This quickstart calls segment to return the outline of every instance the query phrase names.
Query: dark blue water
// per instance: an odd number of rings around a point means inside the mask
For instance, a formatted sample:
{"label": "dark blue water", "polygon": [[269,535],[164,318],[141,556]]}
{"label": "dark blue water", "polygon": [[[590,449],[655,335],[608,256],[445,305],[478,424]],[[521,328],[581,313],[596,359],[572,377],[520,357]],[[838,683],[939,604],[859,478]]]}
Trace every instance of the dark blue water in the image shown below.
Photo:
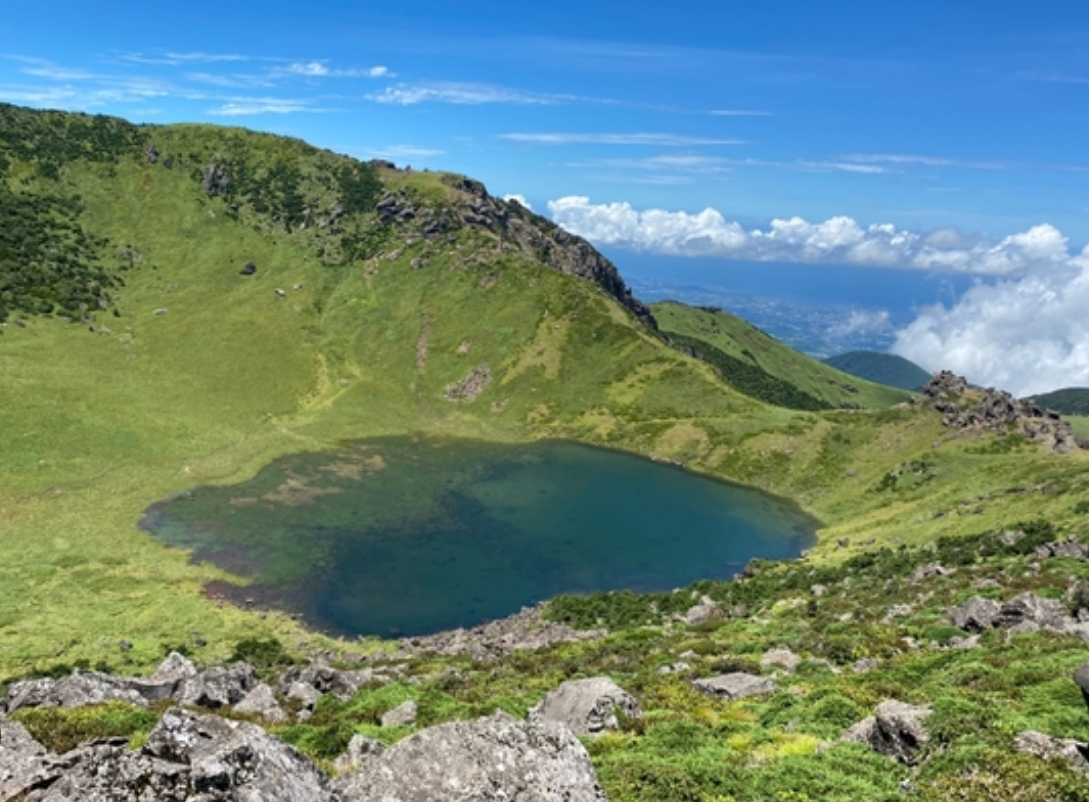
{"label": "dark blue water", "polygon": [[399,438],[357,443],[340,452],[296,455],[276,461],[243,486],[199,488],[150,508],[142,524],[165,543],[192,549],[195,560],[208,560],[252,581],[244,588],[216,582],[215,593],[301,613],[310,625],[342,634],[416,635],[473,624],[515,613],[520,607],[563,593],[617,589],[666,590],[704,578],[731,578],[751,557],[793,557],[811,541],[816,523],[792,507],[764,494],[621,453],[565,442],[512,445]]}

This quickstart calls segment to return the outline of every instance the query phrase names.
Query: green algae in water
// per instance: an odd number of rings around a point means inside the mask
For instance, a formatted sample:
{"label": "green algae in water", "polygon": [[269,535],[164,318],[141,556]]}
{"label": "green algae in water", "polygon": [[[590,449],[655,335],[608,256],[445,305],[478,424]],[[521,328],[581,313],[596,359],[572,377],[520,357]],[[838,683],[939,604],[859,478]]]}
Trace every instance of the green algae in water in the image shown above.
{"label": "green algae in water", "polygon": [[418,635],[499,618],[558,594],[627,588],[640,591],[665,590],[707,578],[730,578],[753,557],[795,557],[812,539],[815,522],[796,509],[764,494],[622,453],[566,442],[507,445],[477,442],[391,438],[357,443],[337,452],[294,455],[273,462],[247,483],[229,487],[201,487],[149,508],[142,525],[166,544],[192,549],[194,561],[209,561],[252,582],[245,588],[217,582],[216,592],[301,614],[310,625],[341,634]]}

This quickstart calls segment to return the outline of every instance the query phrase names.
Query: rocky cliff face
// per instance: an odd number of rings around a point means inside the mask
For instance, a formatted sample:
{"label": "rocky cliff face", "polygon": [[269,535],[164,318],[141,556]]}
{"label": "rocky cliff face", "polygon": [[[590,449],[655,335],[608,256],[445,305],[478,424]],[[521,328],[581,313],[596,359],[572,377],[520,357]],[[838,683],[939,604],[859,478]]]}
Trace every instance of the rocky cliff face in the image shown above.
{"label": "rocky cliff face", "polygon": [[[499,249],[538,260],[554,270],[592,281],[630,310],[643,323],[653,328],[657,325],[649,309],[632,295],[614,264],[597,252],[589,242],[562,229],[519,204],[491,196],[481,182],[457,176],[450,184],[451,190],[448,204],[436,205],[421,202],[403,189],[387,192],[378,200],[377,211],[383,223],[399,225],[405,230],[405,240],[410,242],[468,228],[496,236]],[[383,162],[376,165],[387,170],[393,166]]]}
{"label": "rocky cliff face", "polygon": [[943,414],[943,424],[952,429],[970,431],[988,431],[1001,434],[1018,433],[1056,454],[1066,454],[1077,448],[1075,437],[1069,423],[1063,421],[1058,413],[1040,408],[1031,400],[1020,400],[1005,392],[990,388],[980,391],[970,390],[966,380],[948,371],[943,371],[934,375],[924,388],[924,395],[931,400],[931,407]]}

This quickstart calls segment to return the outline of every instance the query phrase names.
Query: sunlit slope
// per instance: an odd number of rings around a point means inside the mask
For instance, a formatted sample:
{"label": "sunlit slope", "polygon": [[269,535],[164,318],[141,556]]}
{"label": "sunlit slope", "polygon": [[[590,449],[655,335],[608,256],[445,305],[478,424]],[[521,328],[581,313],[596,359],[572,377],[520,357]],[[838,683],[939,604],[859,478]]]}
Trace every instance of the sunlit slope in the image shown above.
{"label": "sunlit slope", "polygon": [[[875,384],[844,373],[796,351],[747,322],[727,312],[690,306],[673,302],[661,302],[652,306],[662,331],[672,335],[679,345],[692,347],[707,361],[715,365],[728,383],[753,396],[801,410],[815,410],[833,408],[856,408],[881,409],[907,400],[908,394],[890,387]],[[711,347],[701,350],[695,340]]]}
{"label": "sunlit slope", "polygon": [[[42,117],[4,107],[18,125],[3,142],[39,142],[41,149],[3,150],[5,184],[37,215],[39,197],[78,197],[84,234],[103,241],[98,260],[118,281],[105,289],[67,262],[56,273],[24,271],[0,345],[0,677],[43,665],[80,659],[137,667],[152,665],[169,646],[184,645],[200,658],[223,658],[239,638],[273,630],[293,645],[309,638],[283,616],[260,617],[203,599],[202,584],[222,574],[154,543],[137,525],[147,505],[198,484],[240,481],[280,453],[332,447],[349,438],[412,432],[511,440],[559,436],[634,451],[793,498],[827,523],[817,554],[836,559],[838,537],[885,543],[976,531],[1040,514],[1067,521],[1086,492],[1083,457],[1049,458],[1020,443],[954,438],[925,407],[869,412],[798,412],[762,403],[725,383],[708,364],[680,353],[647,324],[590,247],[520,209],[492,200],[458,176],[377,169],[287,139],[205,126],[142,128],[65,115]],[[102,294],[100,309],[59,291],[61,278]],[[227,165],[230,187],[205,190],[208,165]],[[486,206],[507,216],[473,224],[465,210]],[[397,215],[381,212],[400,197]]]}

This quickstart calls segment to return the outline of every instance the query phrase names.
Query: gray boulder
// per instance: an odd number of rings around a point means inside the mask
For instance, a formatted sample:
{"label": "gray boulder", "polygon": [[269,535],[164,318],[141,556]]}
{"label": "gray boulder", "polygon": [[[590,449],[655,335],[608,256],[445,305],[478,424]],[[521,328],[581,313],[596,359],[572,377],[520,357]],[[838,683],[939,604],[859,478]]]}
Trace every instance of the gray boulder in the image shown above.
{"label": "gray boulder", "polygon": [[148,681],[152,683],[177,683],[194,676],[198,673],[194,664],[188,658],[173,650],[160,664],[155,672]]}
{"label": "gray boulder", "polygon": [[276,699],[271,688],[265,683],[258,683],[239,703],[234,706],[234,710],[239,713],[258,716],[270,723],[279,723],[287,720],[287,715]]}
{"label": "gray boulder", "polygon": [[1089,777],[1089,745],[1070,739],[1057,739],[1035,731],[1021,732],[1015,739],[1014,744],[1016,751],[1028,753],[1049,761],[1060,760],[1084,776]]}
{"label": "gray boulder", "polygon": [[139,706],[146,706],[146,699],[124,679],[94,672],[78,673],[58,679],[39,679],[15,683],[9,688],[0,708],[9,715],[23,708],[44,707],[56,707],[73,708],[113,701],[120,701]]}
{"label": "gray boulder", "polygon": [[356,770],[368,759],[382,753],[386,747],[382,742],[356,733],[352,737],[344,754],[336,758],[333,765],[335,770],[339,773],[345,773]]}
{"label": "gray boulder", "polygon": [[407,700],[382,715],[380,721],[382,727],[405,726],[410,726],[415,725],[417,717],[418,710],[416,701],[411,700]]}
{"label": "gray boulder", "polygon": [[855,724],[842,736],[841,740],[863,743],[876,752],[893,758],[906,765],[915,765],[919,752],[930,738],[923,721],[932,713],[930,707],[910,705],[891,698],[879,704],[874,715]]}
{"label": "gray boulder", "polygon": [[719,605],[707,596],[701,596],[699,603],[688,609],[682,617],[683,622],[691,626],[703,623],[713,618],[721,616],[721,609]]}
{"label": "gray boulder", "polygon": [[295,703],[297,707],[299,720],[304,720],[310,716],[321,696],[321,692],[308,683],[298,681],[291,684],[286,695],[288,700]]}
{"label": "gray boulder", "polygon": [[1073,673],[1073,679],[1080,689],[1087,707],[1089,709],[1089,661],[1081,664]]}
{"label": "gray boulder", "polygon": [[1001,628],[1018,628],[1022,631],[1031,631],[1037,629],[1044,629],[1052,631],[1063,631],[1069,622],[1066,607],[1059,601],[1040,597],[1033,593],[1027,592],[1016,596],[1002,604],[998,614],[994,619],[993,626]]}
{"label": "gray boulder", "polygon": [[767,651],[761,658],[760,664],[762,668],[773,667],[780,668],[789,673],[795,673],[802,660],[798,655],[794,654],[791,650],[779,648]]}
{"label": "gray boulder", "polygon": [[567,681],[551,692],[529,712],[529,720],[534,721],[550,721],[563,724],[577,735],[597,735],[606,730],[619,729],[618,710],[631,719],[639,717],[643,714],[638,701],[607,677],[595,677],[586,679]]}
{"label": "gray boulder", "polygon": [[728,674],[705,679],[697,679],[692,682],[692,687],[696,690],[707,695],[732,700],[773,693],[778,689],[775,682],[770,679],[742,672],[735,672]]}
{"label": "gray boulder", "polygon": [[325,802],[328,798],[324,777],[309,760],[287,744],[269,735],[262,728],[247,722],[230,721],[211,715],[198,715],[176,708],[166,712],[160,722],[150,734],[141,754],[175,765],[187,766],[193,791],[208,794],[200,800],[237,800],[241,802]]}
{"label": "gray boulder", "polygon": [[55,757],[29,735],[23,726],[19,723],[0,718],[0,799],[4,802],[16,799],[35,787],[47,785],[55,779],[58,773],[52,764]]}
{"label": "gray boulder", "polygon": [[961,605],[948,611],[949,618],[953,626],[969,632],[981,632],[992,627],[1001,607],[997,602],[977,596],[969,599]]}
{"label": "gray boulder", "polygon": [[287,693],[293,683],[300,682],[310,685],[321,693],[331,693],[343,700],[355,694],[363,684],[372,681],[374,674],[370,669],[359,671],[342,671],[319,662],[302,667],[292,668],[285,672],[280,681],[280,693]]}
{"label": "gray boulder", "polygon": [[212,708],[230,707],[242,701],[250,690],[257,684],[255,668],[247,663],[237,663],[230,666],[208,668],[184,679],[179,683],[175,696],[178,702],[184,705]]}
{"label": "gray boulder", "polygon": [[955,570],[946,568],[939,563],[935,562],[924,565],[917,568],[909,575],[909,582],[912,584],[917,584],[922,581],[934,577],[946,578],[955,574]]}
{"label": "gray boulder", "polygon": [[521,722],[501,712],[493,716],[469,722],[454,722],[425,729],[366,761],[358,771],[335,780],[332,786],[340,802],[496,802],[605,802],[606,798],[598,782],[586,750],[565,726],[551,721]]}

